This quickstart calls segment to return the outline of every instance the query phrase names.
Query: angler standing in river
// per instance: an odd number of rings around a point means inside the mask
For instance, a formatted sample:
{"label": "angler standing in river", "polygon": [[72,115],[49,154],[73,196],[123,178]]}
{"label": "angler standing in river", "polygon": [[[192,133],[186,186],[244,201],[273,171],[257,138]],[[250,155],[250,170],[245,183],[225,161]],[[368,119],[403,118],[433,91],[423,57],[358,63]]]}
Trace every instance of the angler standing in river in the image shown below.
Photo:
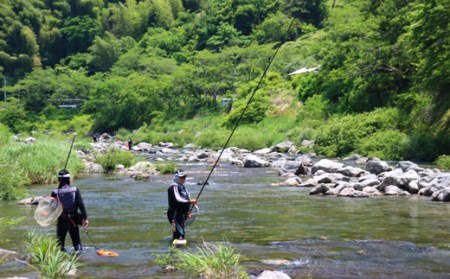
{"label": "angler standing in river", "polygon": [[190,199],[189,193],[184,184],[186,180],[187,174],[182,170],[177,170],[174,176],[173,181],[168,190],[168,198],[169,208],[167,212],[167,216],[169,221],[172,225],[173,237],[173,241],[185,241],[185,224],[186,220],[189,216],[190,212],[190,206],[197,203],[197,199]]}
{"label": "angler standing in river", "polygon": [[51,192],[51,196],[57,199],[63,205],[63,211],[58,218],[57,225],[57,232],[58,244],[61,250],[65,252],[65,239],[68,231],[69,232],[75,251],[82,250],[82,247],[78,225],[82,225],[86,229],[89,224],[87,217],[87,212],[85,208],[83,200],[77,187],[72,187],[70,184],[70,175],[68,171],[64,169],[59,172],[58,175],[59,187]]}

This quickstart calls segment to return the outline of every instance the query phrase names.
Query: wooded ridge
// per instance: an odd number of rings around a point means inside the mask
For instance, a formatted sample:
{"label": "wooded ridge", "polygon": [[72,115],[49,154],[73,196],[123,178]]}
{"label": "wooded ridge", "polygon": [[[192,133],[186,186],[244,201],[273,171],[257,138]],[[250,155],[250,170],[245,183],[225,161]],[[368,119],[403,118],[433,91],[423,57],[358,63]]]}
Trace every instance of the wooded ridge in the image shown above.
{"label": "wooded ridge", "polygon": [[[240,135],[256,135],[243,146],[254,150],[288,139],[298,143],[305,139],[314,141],[315,145],[300,151],[312,151],[327,157],[345,156],[354,152],[367,156],[377,156],[383,159],[403,159],[432,161],[450,153],[450,2],[443,0],[391,0],[381,1],[359,0],[125,0],[0,0],[0,69],[3,86],[0,111],[0,129],[13,133],[39,133],[76,131],[85,135],[103,132],[114,132],[127,138],[162,140],[170,134],[206,146],[214,147],[236,122],[274,52],[276,47],[281,47],[249,108],[241,121]],[[290,74],[302,68],[317,69],[303,74]],[[199,132],[204,138],[196,138]]]}

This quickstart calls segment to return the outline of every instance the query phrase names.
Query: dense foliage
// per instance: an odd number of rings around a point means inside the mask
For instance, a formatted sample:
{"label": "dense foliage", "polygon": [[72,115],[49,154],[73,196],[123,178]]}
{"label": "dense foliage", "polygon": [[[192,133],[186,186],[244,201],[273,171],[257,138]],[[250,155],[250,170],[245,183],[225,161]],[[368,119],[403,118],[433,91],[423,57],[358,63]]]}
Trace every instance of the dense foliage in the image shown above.
{"label": "dense foliage", "polygon": [[[247,125],[240,136],[252,140],[234,139],[235,143],[253,149],[271,145],[287,138],[299,144],[303,139],[316,140],[316,147],[311,150],[325,156],[345,156],[353,152],[390,159],[435,160],[438,156],[450,154],[450,48],[450,2],[443,0],[407,0],[399,1],[343,0],[337,1],[315,0],[123,0],[107,1],[85,0],[32,1],[2,0],[0,4],[0,69],[5,85],[0,121],[14,133],[48,133],[77,131],[81,134],[140,129],[136,137],[149,141],[166,139],[180,144],[190,141],[208,147],[220,147],[230,128],[240,120],[240,125]],[[215,126],[205,125],[199,130],[183,128],[182,140],[177,136],[174,123],[212,115],[218,119]],[[240,117],[278,45],[282,46],[246,113]],[[299,68],[319,66],[319,71],[300,75],[288,75]],[[227,107],[219,105],[223,97],[232,99],[232,105]]]}
{"label": "dense foliage", "polygon": [[34,230],[29,230],[27,234],[28,241],[26,242],[28,252],[31,256],[31,263],[39,272],[42,277],[51,279],[70,278],[70,273],[72,273],[81,266],[79,259],[79,255],[75,254],[71,255],[61,250],[56,239],[47,235],[39,233]]}

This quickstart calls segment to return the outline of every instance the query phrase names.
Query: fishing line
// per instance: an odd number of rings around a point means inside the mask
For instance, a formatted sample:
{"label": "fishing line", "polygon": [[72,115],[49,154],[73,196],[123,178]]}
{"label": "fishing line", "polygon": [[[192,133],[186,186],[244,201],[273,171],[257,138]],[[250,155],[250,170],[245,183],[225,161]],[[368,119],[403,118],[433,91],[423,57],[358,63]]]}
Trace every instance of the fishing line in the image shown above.
{"label": "fishing line", "polygon": [[104,250],[98,247],[94,241],[91,237],[89,233],[87,228],[84,228],[84,230],[86,234],[95,248],[97,255],[100,256],[115,257],[119,256],[119,253],[111,251]]}
{"label": "fishing line", "polygon": [[[285,33],[281,42],[270,59],[268,64],[265,69],[257,85],[253,91],[246,105],[240,115],[230,134],[223,147],[219,155],[209,173],[204,183],[203,184],[201,189],[197,196],[196,200],[198,200],[208,182],[222,155],[224,151],[228,145],[237,128],[239,124],[250,104],[252,100],[263,81],[269,69],[277,54],[281,47],[285,42],[289,32],[296,18],[293,18],[288,28]],[[191,212],[194,206],[192,204],[190,210]]]}

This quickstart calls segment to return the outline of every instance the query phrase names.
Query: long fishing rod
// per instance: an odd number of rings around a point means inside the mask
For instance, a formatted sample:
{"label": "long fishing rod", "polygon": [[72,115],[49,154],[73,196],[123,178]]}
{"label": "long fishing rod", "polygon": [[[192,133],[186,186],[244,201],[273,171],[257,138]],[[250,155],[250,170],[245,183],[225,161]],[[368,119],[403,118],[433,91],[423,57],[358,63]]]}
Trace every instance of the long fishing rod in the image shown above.
{"label": "long fishing rod", "polygon": [[[86,228],[84,228],[86,234],[94,246],[96,250],[97,255],[102,256],[108,256],[113,257],[118,256],[120,255],[116,252],[108,251],[102,249],[98,247],[89,234],[88,229]],[[77,134],[75,133],[73,138],[72,141],[71,145],[66,161],[64,168],[64,170],[66,170],[70,156],[75,140]],[[75,226],[77,226],[73,221],[69,219],[73,224]],[[57,195],[59,201],[59,195]]]}
{"label": "long fishing rod", "polygon": [[[196,198],[197,202],[209,180],[221,157],[224,151],[228,145],[238,126],[240,122],[248,108],[252,100],[263,81],[269,69],[277,54],[281,47],[285,42],[288,34],[293,25],[295,18],[293,18],[288,28],[285,33],[281,42],[270,59],[268,64],[265,69],[257,85],[254,89],[246,105],[240,115],[229,136],[217,158],[206,179],[202,186],[202,187]],[[194,205],[191,205],[190,212],[194,207]]]}
{"label": "long fishing rod", "polygon": [[69,152],[67,157],[66,162],[64,166],[64,170],[66,170],[70,156],[74,143],[75,139],[77,135],[77,133],[75,133],[73,138],[72,141]]}

